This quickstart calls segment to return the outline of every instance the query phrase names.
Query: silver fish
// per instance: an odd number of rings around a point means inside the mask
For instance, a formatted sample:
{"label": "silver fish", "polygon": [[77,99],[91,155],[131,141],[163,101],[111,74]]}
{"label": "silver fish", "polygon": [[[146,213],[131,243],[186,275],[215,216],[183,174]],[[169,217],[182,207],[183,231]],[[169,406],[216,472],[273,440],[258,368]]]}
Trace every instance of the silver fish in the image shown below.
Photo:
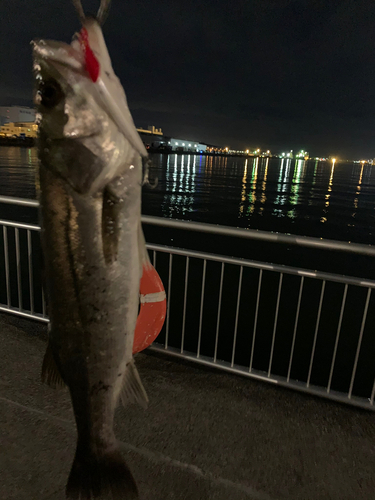
{"label": "silver fish", "polygon": [[95,498],[117,500],[138,498],[136,483],[119,450],[113,428],[114,413],[119,398],[124,403],[137,401],[146,406],[148,399],[133,361],[132,350],[139,299],[139,287],[142,270],[148,259],[140,222],[142,171],[142,157],[147,157],[147,153],[133,123],[122,87],[113,70],[100,25],[96,20],[83,18],[83,31],[69,44],[41,40],[33,42],[34,69],[36,82],[35,100],[39,118],[39,175],[42,224],[42,241],[46,272],[50,326],[49,342],[42,370],[42,379],[54,386],[66,384],[69,389],[75,416],[78,435],[76,452],[66,490],[66,498],[83,500]]}

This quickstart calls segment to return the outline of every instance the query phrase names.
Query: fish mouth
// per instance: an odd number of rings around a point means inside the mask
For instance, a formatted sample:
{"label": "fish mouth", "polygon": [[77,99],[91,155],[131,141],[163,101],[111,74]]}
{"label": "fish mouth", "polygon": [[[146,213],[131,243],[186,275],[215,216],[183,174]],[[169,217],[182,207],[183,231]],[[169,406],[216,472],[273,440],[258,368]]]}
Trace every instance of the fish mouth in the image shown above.
{"label": "fish mouth", "polygon": [[32,41],[34,59],[36,64],[45,63],[55,65],[53,63],[64,66],[79,72],[84,69],[84,57],[78,42],[71,45],[61,42],[40,39]]}

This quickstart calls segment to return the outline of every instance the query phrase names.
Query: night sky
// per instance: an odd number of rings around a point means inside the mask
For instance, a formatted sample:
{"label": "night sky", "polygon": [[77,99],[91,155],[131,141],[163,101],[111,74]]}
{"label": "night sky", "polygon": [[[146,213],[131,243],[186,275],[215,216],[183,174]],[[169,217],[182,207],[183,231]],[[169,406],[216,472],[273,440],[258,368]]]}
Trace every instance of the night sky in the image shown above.
{"label": "night sky", "polygon": [[[155,125],[168,135],[235,148],[262,148],[277,152],[286,149],[306,149],[313,155],[337,155],[348,158],[375,158],[375,2],[360,0],[232,0],[172,0],[113,0],[111,12],[103,30],[115,70],[122,82],[137,126]],[[49,38],[68,41],[80,25],[70,0],[0,0],[0,105],[17,104],[31,105],[32,83],[30,39]],[[99,1],[82,1],[86,11],[96,12]]]}

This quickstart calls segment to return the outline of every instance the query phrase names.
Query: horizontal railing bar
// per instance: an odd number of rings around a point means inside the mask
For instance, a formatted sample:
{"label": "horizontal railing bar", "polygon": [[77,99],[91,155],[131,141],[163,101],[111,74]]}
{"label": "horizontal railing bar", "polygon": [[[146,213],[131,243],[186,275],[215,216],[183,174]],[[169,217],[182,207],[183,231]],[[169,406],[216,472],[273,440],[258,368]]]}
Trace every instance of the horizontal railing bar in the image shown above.
{"label": "horizontal railing bar", "polygon": [[170,347],[166,350],[162,344],[153,343],[145,352],[149,350],[184,359],[190,362],[199,363],[214,369],[219,369],[239,375],[244,376],[291,389],[294,389],[314,396],[323,397],[327,399],[372,411],[375,411],[375,406],[371,404],[367,398],[363,398],[355,397],[349,398],[347,394],[334,391],[327,393],[324,387],[320,387],[311,385],[308,387],[302,382],[291,380],[287,382],[285,377],[274,375],[268,379],[266,372],[260,373],[253,370],[250,372],[244,367],[236,365],[232,367],[229,362],[217,361],[214,363],[211,358],[201,356],[198,358],[192,353],[185,352],[183,354],[178,350]]}
{"label": "horizontal railing bar", "polygon": [[[342,275],[337,275],[330,273],[294,268],[293,267],[243,259],[212,254],[196,251],[182,249],[155,244],[147,244],[147,249],[173,254],[205,259],[248,267],[279,272],[324,280],[350,284],[363,287],[375,288],[375,281],[368,280]],[[29,224],[19,223],[11,221],[0,220],[0,225],[11,227],[39,231],[42,229],[38,226]]]}
{"label": "horizontal railing bar", "polygon": [[[204,365],[214,369],[222,370],[266,382],[293,389],[313,395],[336,401],[342,403],[348,404],[374,411],[375,407],[368,399],[364,398],[353,397],[349,398],[347,394],[334,391],[327,393],[324,387],[310,386],[307,387],[304,383],[292,380],[287,381],[282,377],[275,375],[268,378],[266,374],[253,370],[249,372],[246,367],[242,367],[237,365],[231,366],[229,362],[219,361],[214,362],[212,359],[205,356],[196,357],[193,353],[183,352],[182,354],[179,350],[169,347],[165,350],[165,346],[154,343],[144,352],[151,351],[162,352],[168,355]],[[0,311],[39,321],[45,323],[49,323],[49,319],[38,314],[32,314],[13,308],[0,306]]]}
{"label": "horizontal railing bar", "polygon": [[0,220],[0,225],[3,226],[18,228],[23,229],[27,229],[36,231],[40,231],[41,230],[40,226],[30,224],[20,223],[15,222],[6,220]]}
{"label": "horizontal railing bar", "polygon": [[329,239],[325,239],[272,232],[253,229],[235,228],[233,227],[188,221],[162,218],[160,217],[142,215],[142,223],[146,224],[183,230],[187,230],[225,236],[237,237],[241,238],[287,244],[326,250],[333,250],[366,255],[375,256],[375,246],[356,243],[338,241]]}
{"label": "horizontal railing bar", "polygon": [[175,255],[188,256],[192,258],[205,259],[213,261],[266,270],[283,273],[336,282],[364,287],[375,288],[375,281],[368,280],[344,275],[337,275],[325,272],[313,271],[286,266],[255,261],[207,253],[198,251],[188,250],[156,244],[146,244],[147,248],[153,250],[165,253],[171,253]]}
{"label": "horizontal railing bar", "polygon": [[37,320],[45,323],[49,323],[49,321],[48,317],[43,317],[43,316],[36,313],[32,313],[24,311],[18,310],[20,309],[10,307],[0,306],[0,311],[12,314],[30,319]]}
{"label": "horizontal railing bar", "polygon": [[[249,372],[244,372],[241,366],[236,365],[232,366],[230,363],[226,363],[218,360],[214,363],[211,358],[204,356],[197,357],[194,353],[190,353],[186,351],[183,353],[169,346],[167,351],[162,344],[154,343],[146,349],[153,351],[162,352],[172,356],[181,358],[186,360],[200,363],[214,368],[225,369],[232,372],[241,374],[243,373],[248,374]],[[252,378],[256,378],[257,379],[276,384],[280,383],[276,379],[267,377],[267,374],[256,373],[254,370],[251,374]]]}
{"label": "horizontal railing bar", "polygon": [[19,198],[7,196],[0,196],[0,203],[17,205],[21,206],[25,206],[37,208],[39,207],[39,202],[36,200],[27,199],[23,198]]}
{"label": "horizontal railing bar", "polygon": [[[142,223],[156,226],[207,233],[212,234],[264,241],[294,245],[325,250],[333,250],[364,255],[375,256],[375,246],[349,242],[338,241],[334,240],[287,234],[252,229],[238,228],[227,226],[174,219],[170,219],[153,216],[143,215],[141,219]],[[19,205],[37,208],[40,203],[36,200],[17,198],[6,196],[0,196],[0,203]]]}

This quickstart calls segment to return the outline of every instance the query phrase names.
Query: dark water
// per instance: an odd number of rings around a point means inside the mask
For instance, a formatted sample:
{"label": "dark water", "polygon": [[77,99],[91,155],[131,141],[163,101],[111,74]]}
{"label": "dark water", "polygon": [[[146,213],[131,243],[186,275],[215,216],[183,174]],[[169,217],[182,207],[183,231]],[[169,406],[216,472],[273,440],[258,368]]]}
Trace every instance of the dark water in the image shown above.
{"label": "dark water", "polygon": [[35,199],[35,174],[38,160],[35,148],[7,147],[0,147],[0,194],[3,195]]}
{"label": "dark water", "polygon": [[[155,189],[143,189],[143,213],[145,214],[241,227],[328,238],[375,245],[375,166],[349,163],[338,163],[333,167],[330,162],[257,158],[246,159],[242,158],[154,154],[151,177],[158,177],[158,183]],[[0,194],[20,197],[35,198],[35,171],[37,164],[36,150],[11,147],[0,147]]]}
{"label": "dark water", "polygon": [[333,165],[329,162],[256,158],[245,158],[163,155],[154,155],[154,165],[153,174],[159,178],[159,184],[154,191],[145,191],[143,205],[144,213],[168,217],[194,220],[240,227],[260,229],[366,243],[375,243],[375,166],[345,163]]}

